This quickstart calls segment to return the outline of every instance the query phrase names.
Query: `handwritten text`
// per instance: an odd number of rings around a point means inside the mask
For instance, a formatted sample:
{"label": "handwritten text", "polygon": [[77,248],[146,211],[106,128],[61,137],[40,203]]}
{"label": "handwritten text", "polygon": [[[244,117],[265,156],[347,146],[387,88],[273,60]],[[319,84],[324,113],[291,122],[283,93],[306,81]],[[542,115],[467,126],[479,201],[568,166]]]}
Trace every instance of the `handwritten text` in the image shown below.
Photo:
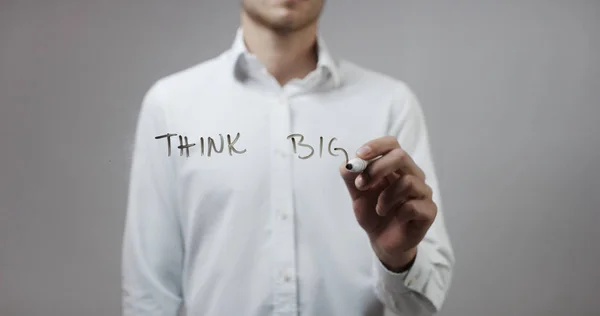
{"label": "handwritten text", "polygon": [[[190,157],[190,148],[199,145],[201,157],[205,155],[209,157],[214,153],[222,153],[225,148],[225,142],[227,145],[227,150],[230,156],[234,154],[243,154],[248,151],[245,149],[239,150],[235,147],[240,138],[240,133],[236,133],[234,140],[229,133],[224,138],[223,134],[219,134],[219,142],[212,137],[200,137],[199,143],[191,143],[188,137],[172,133],[167,134],[156,136],[156,140],[167,139],[167,152],[170,157],[172,153],[172,137],[178,137],[179,143],[178,148],[182,157],[185,151],[186,157]],[[315,148],[304,141],[305,137],[301,134],[294,133],[287,136],[287,139],[291,141],[292,149],[294,154],[298,154],[299,159],[307,159],[311,157],[315,154]],[[348,159],[348,153],[343,148],[337,147],[333,147],[333,143],[337,140],[334,136],[328,142],[327,150],[330,155],[335,157],[339,156],[339,152],[343,153],[347,163]],[[319,136],[319,157],[323,156],[324,138]],[[309,152],[303,156],[298,153],[299,146]]]}

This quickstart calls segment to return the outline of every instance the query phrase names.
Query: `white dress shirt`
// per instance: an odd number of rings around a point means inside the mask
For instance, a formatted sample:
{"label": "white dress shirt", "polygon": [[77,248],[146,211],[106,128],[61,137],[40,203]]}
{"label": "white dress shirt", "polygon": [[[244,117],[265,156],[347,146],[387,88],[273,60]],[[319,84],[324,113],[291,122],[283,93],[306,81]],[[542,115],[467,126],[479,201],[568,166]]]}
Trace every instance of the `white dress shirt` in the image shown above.
{"label": "white dress shirt", "polygon": [[[242,31],[238,30],[233,47],[217,57],[161,79],[147,91],[139,115],[130,177],[129,196],[123,250],[123,310],[125,316],[175,316],[182,306],[189,316],[313,315],[318,316],[382,316],[385,308],[399,315],[431,315],[441,308],[451,281],[454,255],[445,227],[443,212],[422,109],[408,87],[400,81],[344,61],[336,62],[329,53],[322,39],[318,40],[318,68],[303,79],[296,79],[281,87],[254,56],[245,49]],[[339,173],[339,166],[346,160],[342,147],[352,159],[356,150],[365,142],[386,135],[393,135],[424,171],[439,209],[437,217],[418,249],[416,260],[410,271],[400,274],[389,272],[375,256],[365,233],[356,221],[349,194]],[[296,143],[296,154],[289,134],[303,134],[302,146],[299,136],[293,138]],[[166,134],[176,135],[169,138],[156,137]]]}

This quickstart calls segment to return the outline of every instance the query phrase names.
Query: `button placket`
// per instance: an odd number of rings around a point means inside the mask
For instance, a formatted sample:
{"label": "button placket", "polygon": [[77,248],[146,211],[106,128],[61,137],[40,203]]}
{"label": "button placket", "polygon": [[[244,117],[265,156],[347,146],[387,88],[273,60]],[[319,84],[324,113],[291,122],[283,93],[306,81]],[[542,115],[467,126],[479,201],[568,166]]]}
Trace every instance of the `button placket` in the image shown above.
{"label": "button placket", "polygon": [[295,225],[293,213],[292,186],[292,164],[291,156],[286,150],[292,150],[287,137],[291,132],[289,99],[284,95],[280,95],[272,108],[270,120],[271,131],[271,146],[274,150],[275,159],[272,160],[271,169],[271,188],[272,196],[271,205],[275,219],[273,227],[273,236],[274,242],[273,257],[274,285],[274,312],[294,315],[297,310],[297,286],[295,280],[296,263],[295,236]]}

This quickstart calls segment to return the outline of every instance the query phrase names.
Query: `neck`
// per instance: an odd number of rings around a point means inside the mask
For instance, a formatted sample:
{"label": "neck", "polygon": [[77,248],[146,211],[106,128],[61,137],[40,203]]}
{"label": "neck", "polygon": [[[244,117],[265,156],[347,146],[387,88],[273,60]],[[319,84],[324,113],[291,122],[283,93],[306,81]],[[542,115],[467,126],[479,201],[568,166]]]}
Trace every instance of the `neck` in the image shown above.
{"label": "neck", "polygon": [[247,49],[265,66],[267,70],[282,86],[293,78],[303,78],[309,73],[315,69],[317,65],[316,43],[317,33],[317,24],[315,23],[300,30],[290,33],[280,34],[254,21],[244,13],[242,13],[241,24]]}

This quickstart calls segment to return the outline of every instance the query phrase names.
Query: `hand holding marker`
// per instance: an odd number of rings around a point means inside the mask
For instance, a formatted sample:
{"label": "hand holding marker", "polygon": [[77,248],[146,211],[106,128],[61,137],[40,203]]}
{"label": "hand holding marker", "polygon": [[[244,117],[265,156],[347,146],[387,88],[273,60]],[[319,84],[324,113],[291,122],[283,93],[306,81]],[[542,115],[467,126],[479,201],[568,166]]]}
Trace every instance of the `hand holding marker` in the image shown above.
{"label": "hand holding marker", "polygon": [[364,160],[358,157],[352,158],[354,159],[349,160],[345,167],[347,167],[345,168],[351,172],[358,173],[359,173],[365,170],[369,164],[378,159],[382,157],[382,155],[381,155],[369,160]]}

